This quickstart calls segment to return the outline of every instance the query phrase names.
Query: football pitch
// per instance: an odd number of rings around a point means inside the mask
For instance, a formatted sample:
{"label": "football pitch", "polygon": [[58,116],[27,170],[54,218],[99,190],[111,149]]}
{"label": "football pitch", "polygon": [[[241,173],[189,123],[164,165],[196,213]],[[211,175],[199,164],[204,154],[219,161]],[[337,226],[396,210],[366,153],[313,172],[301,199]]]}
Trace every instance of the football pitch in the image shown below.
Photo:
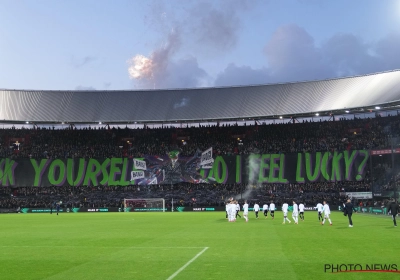
{"label": "football pitch", "polygon": [[[305,212],[305,221],[298,224],[282,224],[282,212],[276,212],[275,219],[260,217],[257,221],[253,213],[249,213],[250,220],[247,224],[240,218],[234,223],[228,223],[223,212],[171,212],[166,213],[61,213],[58,217],[54,214],[8,214],[0,215],[0,279],[139,279],[191,279],[335,279],[400,279],[400,273],[376,270],[390,270],[396,267],[400,272],[399,245],[400,227],[395,229],[389,216],[361,214],[353,214],[354,227],[349,229],[347,218],[340,212],[334,212],[331,216],[334,225],[330,227],[328,221],[323,227],[318,221],[317,212]],[[358,269],[375,271],[333,273],[329,266],[344,265],[350,270],[350,264],[359,264]]]}

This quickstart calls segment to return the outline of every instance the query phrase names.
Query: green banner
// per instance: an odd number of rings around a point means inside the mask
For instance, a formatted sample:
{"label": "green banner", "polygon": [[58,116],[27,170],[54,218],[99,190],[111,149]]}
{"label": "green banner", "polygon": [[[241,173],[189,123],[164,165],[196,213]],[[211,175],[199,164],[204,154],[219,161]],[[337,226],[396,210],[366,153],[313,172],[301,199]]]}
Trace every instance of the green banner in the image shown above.
{"label": "green banner", "polygon": [[134,159],[130,158],[84,159],[86,158],[70,159],[0,159],[0,186],[94,186],[103,185],[116,186],[162,184],[174,184],[183,182],[220,184],[225,183],[247,183],[251,184],[270,183],[301,183],[322,181],[361,181],[365,176],[365,169],[369,156],[368,150],[355,150],[354,151],[280,154],[258,154],[227,156],[216,156],[213,163],[212,167],[206,169],[201,166],[199,157],[144,156],[135,160],[142,161],[142,165],[134,165]]}

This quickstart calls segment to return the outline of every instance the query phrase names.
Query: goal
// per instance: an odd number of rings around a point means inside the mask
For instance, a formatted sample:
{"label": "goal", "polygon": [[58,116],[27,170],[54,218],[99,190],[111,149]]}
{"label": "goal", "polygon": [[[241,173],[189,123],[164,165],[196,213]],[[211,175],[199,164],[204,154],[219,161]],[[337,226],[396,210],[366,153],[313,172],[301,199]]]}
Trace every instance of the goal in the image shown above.
{"label": "goal", "polygon": [[161,198],[147,198],[145,199],[124,199],[124,202],[125,212],[164,212],[166,211],[165,204],[165,199]]}

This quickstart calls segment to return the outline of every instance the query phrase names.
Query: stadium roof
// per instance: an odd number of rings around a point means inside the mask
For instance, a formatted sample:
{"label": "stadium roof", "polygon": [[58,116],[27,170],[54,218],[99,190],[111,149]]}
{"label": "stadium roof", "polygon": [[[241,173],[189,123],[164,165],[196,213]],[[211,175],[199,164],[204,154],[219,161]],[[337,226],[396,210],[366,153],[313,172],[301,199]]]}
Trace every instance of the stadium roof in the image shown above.
{"label": "stadium roof", "polygon": [[233,87],[186,89],[152,90],[100,91],[53,91],[31,90],[0,90],[0,121],[6,121],[48,123],[57,122],[80,123],[102,122],[107,123],[128,123],[217,120],[270,118],[282,116],[291,117],[344,112],[344,110],[361,111],[380,106],[395,109],[400,103],[400,71],[394,71],[354,77],[317,81],[264,85]]}

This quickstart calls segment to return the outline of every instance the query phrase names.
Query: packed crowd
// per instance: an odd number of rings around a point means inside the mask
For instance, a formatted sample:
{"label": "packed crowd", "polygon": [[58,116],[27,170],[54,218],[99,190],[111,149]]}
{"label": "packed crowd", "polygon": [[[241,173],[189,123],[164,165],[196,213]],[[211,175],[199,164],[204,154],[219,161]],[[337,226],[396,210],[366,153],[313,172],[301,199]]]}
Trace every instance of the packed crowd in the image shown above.
{"label": "packed crowd", "polygon": [[25,158],[74,158],[78,157],[93,158],[122,157],[139,157],[145,154],[150,155],[164,155],[172,149],[180,149],[182,155],[189,156],[194,155],[198,150],[202,151],[212,146],[215,153],[223,155],[232,154],[305,152],[326,151],[353,149],[375,149],[386,148],[390,146],[388,135],[399,135],[400,129],[400,116],[393,116],[381,118],[334,121],[276,124],[265,125],[256,122],[250,126],[211,126],[180,128],[145,129],[124,129],[107,126],[100,129],[93,129],[89,127],[82,129],[69,128],[64,130],[46,129],[6,129],[0,130],[0,157]]}
{"label": "packed crowd", "polygon": [[[0,158],[81,158],[140,157],[144,155],[163,155],[174,149],[179,149],[182,156],[189,156],[213,146],[214,154],[226,155],[233,154],[306,152],[358,149],[381,149],[390,147],[390,139],[388,135],[396,136],[400,135],[400,116],[392,116],[383,118],[312,122],[308,122],[267,125],[255,122],[252,126],[210,126],[179,128],[141,129],[115,128],[111,126],[106,126],[100,129],[76,129],[72,127],[64,130],[49,129],[0,129]],[[389,166],[385,163],[374,165],[375,176],[370,176],[369,171],[363,182],[349,182],[293,184],[271,184],[252,186],[237,184],[233,185],[193,184],[161,185],[117,187],[106,186],[92,187],[83,186],[77,187],[66,186],[62,187],[0,187],[0,208],[33,207],[39,208],[51,206],[56,201],[63,201],[64,207],[121,207],[124,198],[138,197],[143,198],[164,197],[168,203],[174,198],[176,205],[189,206],[223,206],[227,198],[248,199],[249,203],[274,200],[277,205],[293,199],[312,205],[325,199],[332,204],[339,204],[343,197],[343,192],[371,191],[371,184],[378,184],[389,190],[393,189],[391,182],[379,183],[380,179],[387,175]],[[397,175],[395,181],[400,183],[400,175]]]}

